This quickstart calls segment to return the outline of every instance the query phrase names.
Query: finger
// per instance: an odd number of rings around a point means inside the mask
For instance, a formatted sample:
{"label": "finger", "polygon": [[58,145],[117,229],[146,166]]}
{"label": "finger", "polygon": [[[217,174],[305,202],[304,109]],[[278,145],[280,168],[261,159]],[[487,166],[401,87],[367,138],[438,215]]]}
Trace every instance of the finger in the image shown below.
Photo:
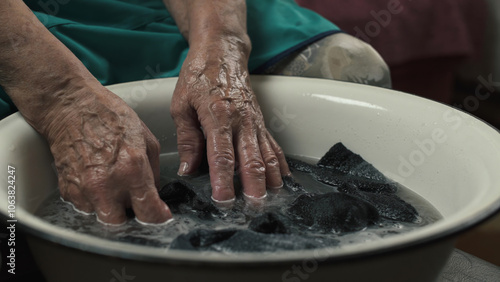
{"label": "finger", "polygon": [[259,141],[256,134],[253,122],[249,118],[247,121],[243,121],[238,133],[236,144],[240,166],[240,177],[243,188],[243,193],[247,196],[257,198],[261,198],[266,196],[266,167],[262,159],[261,150],[259,146]]}
{"label": "finger", "polygon": [[200,165],[204,151],[205,141],[203,133],[200,129],[200,125],[193,110],[192,109],[186,112],[171,111],[176,125],[177,139],[177,145],[180,162],[178,173],[180,176],[187,175],[194,173]]}
{"label": "finger", "polygon": [[235,158],[234,154],[232,133],[230,127],[218,127],[220,128],[207,129],[207,157],[209,165],[210,178],[212,189],[212,198],[217,201],[221,202],[234,200],[235,196],[233,182]]}
{"label": "finger", "polygon": [[60,193],[61,198],[66,201],[69,201],[68,197],[67,188],[67,184],[66,180],[62,177],[62,172],[58,170],[58,186]]}
{"label": "finger", "polygon": [[88,178],[92,181],[87,182],[86,196],[92,204],[97,217],[97,220],[103,224],[116,225],[124,224],[127,220],[125,209],[127,206],[126,196],[122,190],[123,184],[115,181],[109,182],[117,185],[106,185],[106,183],[101,181],[97,178]]}
{"label": "finger", "polygon": [[258,198],[245,196],[244,208],[245,212],[247,212],[251,214],[260,214],[264,213],[265,205],[266,201],[266,197],[264,197]]}
{"label": "finger", "polygon": [[58,182],[61,198],[72,206],[75,211],[87,214],[91,214],[93,211],[93,206],[85,197],[80,191],[75,183],[70,181],[65,178],[68,176],[63,176],[63,171],[58,174]]}
{"label": "finger", "polygon": [[259,144],[261,153],[265,166],[266,172],[265,176],[266,180],[266,186],[273,189],[283,187],[283,183],[280,171],[280,165],[277,157],[272,146],[267,137],[265,133],[261,133],[259,139]]}
{"label": "finger", "polygon": [[[135,184],[130,180],[137,176],[138,171],[137,166],[130,165],[137,161],[128,154],[127,150],[120,150],[115,161],[114,167],[102,166],[96,166],[88,168],[82,175],[82,188],[81,190],[89,201],[93,205],[98,221],[104,224],[115,225],[124,224],[127,220],[125,209],[130,206],[127,190],[129,186]],[[151,178],[150,182],[153,183],[155,181]],[[144,160],[146,158],[144,153]]]}
{"label": "finger", "polygon": [[125,198],[120,201],[124,207],[131,206],[135,214],[138,221],[144,223],[162,223],[167,221],[173,217],[166,204],[159,198],[157,190],[155,186],[153,170],[150,167],[148,158],[143,149],[129,148],[120,151],[119,160],[122,165],[119,172],[113,174],[112,183],[120,185],[123,187],[118,195],[114,195],[115,199]]}
{"label": "finger", "polygon": [[285,155],[282,149],[268,131],[266,135],[266,136],[273,149],[274,152],[278,160],[280,168],[280,172],[282,176],[290,176],[291,172],[289,168],[286,160]]}
{"label": "finger", "polygon": [[126,223],[127,219],[125,212],[125,207],[122,202],[110,200],[111,201],[99,201],[96,205],[95,211],[97,216],[97,220],[103,224],[112,225],[120,225]]}
{"label": "finger", "polygon": [[159,142],[153,134],[146,128],[144,124],[143,125],[147,131],[146,131],[145,135],[146,143],[146,151],[153,174],[156,188],[159,189],[160,187],[160,144]]}
{"label": "finger", "polygon": [[92,204],[88,201],[75,184],[71,183],[70,183],[67,188],[65,194],[63,198],[65,201],[70,202],[73,206],[74,209],[78,212],[86,214],[90,214],[94,212],[94,209]]}
{"label": "finger", "polygon": [[132,191],[131,196],[131,204],[133,209],[136,216],[136,220],[144,224],[157,224],[164,223],[172,219],[172,214],[170,210],[166,204],[160,198],[157,191],[154,187],[148,187],[147,189],[140,191]]}

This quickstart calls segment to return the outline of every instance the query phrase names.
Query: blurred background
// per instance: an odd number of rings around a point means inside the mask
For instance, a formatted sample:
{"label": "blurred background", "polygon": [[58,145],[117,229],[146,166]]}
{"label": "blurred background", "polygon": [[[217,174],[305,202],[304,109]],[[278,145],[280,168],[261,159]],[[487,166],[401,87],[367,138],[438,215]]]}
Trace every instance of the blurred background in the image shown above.
{"label": "blurred background", "polygon": [[[500,0],[314,0],[295,0],[298,4],[317,12],[336,24],[346,32],[372,45],[382,56],[388,64],[391,70],[394,89],[432,99],[459,108],[482,119],[500,129]],[[480,258],[500,266],[500,215],[497,216],[463,234],[458,240],[457,247]],[[17,237],[19,270],[30,276],[19,276],[32,281],[42,281],[39,273],[31,269],[35,264],[28,249],[24,238]],[[0,234],[0,241],[7,239],[6,234]],[[0,281],[6,280],[0,276]]]}
{"label": "blurred background", "polygon": [[[373,46],[382,56],[390,67],[394,89],[421,96],[454,106],[482,119],[500,130],[500,0],[420,0],[416,1],[408,0],[295,0],[300,5],[315,11],[336,24],[347,33],[357,37]],[[458,239],[457,248],[500,266],[500,214],[464,234]]]}

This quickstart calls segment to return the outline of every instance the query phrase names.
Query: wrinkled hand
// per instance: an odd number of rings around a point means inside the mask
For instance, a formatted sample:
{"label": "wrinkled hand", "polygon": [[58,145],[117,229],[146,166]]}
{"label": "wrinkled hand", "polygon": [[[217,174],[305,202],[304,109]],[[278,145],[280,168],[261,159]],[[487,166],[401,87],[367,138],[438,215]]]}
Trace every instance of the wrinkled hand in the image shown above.
{"label": "wrinkled hand", "polygon": [[88,213],[96,213],[99,220],[105,223],[118,224],[126,221],[125,208],[132,207],[138,220],[147,223],[159,223],[167,221],[172,216],[166,204],[159,198],[156,187],[159,183],[159,143],[138,117],[119,97],[102,87],[81,89],[81,99],[72,103],[60,112],[65,114],[53,120],[46,127],[47,136],[57,169],[60,193],[63,199],[72,203],[78,210]]}
{"label": "wrinkled hand", "polygon": [[267,130],[256,98],[251,88],[245,59],[237,56],[220,55],[223,48],[201,50],[191,49],[181,71],[171,103],[171,113],[177,127],[178,148],[180,159],[179,175],[186,175],[194,173],[200,164],[206,147],[212,190],[212,198],[217,201],[227,201],[235,198],[233,179],[235,165],[238,164],[244,194],[254,198],[266,197],[266,187],[277,188],[283,185],[281,176],[290,173],[282,150]]}

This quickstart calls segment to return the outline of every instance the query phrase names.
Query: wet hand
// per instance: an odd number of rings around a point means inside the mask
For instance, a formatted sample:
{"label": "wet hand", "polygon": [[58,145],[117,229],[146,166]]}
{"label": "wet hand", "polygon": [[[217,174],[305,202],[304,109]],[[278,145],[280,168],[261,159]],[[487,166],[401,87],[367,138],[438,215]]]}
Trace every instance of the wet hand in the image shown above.
{"label": "wet hand", "polygon": [[226,54],[223,46],[213,49],[206,47],[202,50],[191,49],[181,71],[173,96],[171,106],[171,113],[177,128],[177,137],[180,160],[179,175],[188,175],[196,172],[206,150],[209,167],[212,190],[212,198],[217,201],[229,201],[235,198],[233,180],[235,165],[238,164],[239,174],[245,195],[254,198],[262,198],[266,196],[266,188],[278,188],[283,186],[282,176],[290,173],[282,150],[267,130],[259,105],[250,85],[247,66],[244,56]]}
{"label": "wet hand", "polygon": [[159,182],[159,155],[160,147],[158,141],[133,111],[119,97],[102,87],[79,89],[81,99],[74,102],[61,112],[65,114],[47,124],[46,136],[55,160],[60,192],[63,199],[72,203],[78,210],[88,213],[95,213],[100,221],[109,224],[120,224],[126,221],[125,209],[130,207],[134,210],[137,220],[144,223],[162,223],[173,217],[167,206],[158,196],[157,189]]}

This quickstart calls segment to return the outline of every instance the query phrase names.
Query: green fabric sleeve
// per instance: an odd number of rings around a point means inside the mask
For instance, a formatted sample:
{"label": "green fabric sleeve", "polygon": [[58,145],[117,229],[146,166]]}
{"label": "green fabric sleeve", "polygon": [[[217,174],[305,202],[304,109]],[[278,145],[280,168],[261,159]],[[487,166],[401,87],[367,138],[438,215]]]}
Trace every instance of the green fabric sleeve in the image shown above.
{"label": "green fabric sleeve", "polygon": [[[147,79],[178,76],[183,62],[189,49],[188,43],[181,35],[173,19],[160,0],[75,0],[67,1],[45,0],[26,0],[24,1],[47,28],[80,59],[93,75],[104,85]],[[249,62],[250,73],[257,73],[294,51],[323,37],[340,31],[337,26],[312,11],[300,7],[292,0],[247,0],[247,29],[252,42],[252,50]],[[15,110],[7,96],[0,88],[0,119]]]}

